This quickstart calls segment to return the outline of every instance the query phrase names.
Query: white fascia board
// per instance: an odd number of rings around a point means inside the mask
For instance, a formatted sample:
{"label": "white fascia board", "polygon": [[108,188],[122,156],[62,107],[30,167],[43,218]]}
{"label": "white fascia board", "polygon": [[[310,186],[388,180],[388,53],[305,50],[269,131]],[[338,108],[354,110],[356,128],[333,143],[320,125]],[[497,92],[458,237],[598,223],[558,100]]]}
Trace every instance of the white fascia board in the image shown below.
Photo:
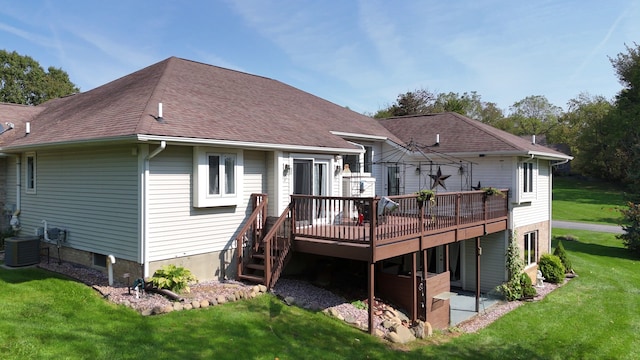
{"label": "white fascia board", "polygon": [[357,139],[362,140],[379,141],[383,141],[388,140],[388,138],[384,136],[371,135],[363,134],[351,133],[335,131],[330,131],[331,134],[342,137],[342,138]]}
{"label": "white fascia board", "polygon": [[[464,157],[480,157],[484,157],[507,156],[533,157],[546,160],[571,160],[574,158],[572,156],[548,153],[544,152],[536,152],[530,151],[526,152],[522,151],[496,151],[492,152],[488,152],[484,153],[480,152],[470,152],[444,153],[445,156]],[[437,156],[439,154],[434,154],[428,153],[431,155]]]}
{"label": "white fascia board", "polygon": [[215,146],[234,147],[247,149],[274,150],[305,152],[313,153],[342,154],[359,154],[362,150],[355,148],[337,148],[325,147],[307,146],[284,144],[277,144],[261,143],[237,141],[192,138],[174,137],[150,135],[138,135],[136,140],[145,142],[152,141],[165,141],[171,144]]}

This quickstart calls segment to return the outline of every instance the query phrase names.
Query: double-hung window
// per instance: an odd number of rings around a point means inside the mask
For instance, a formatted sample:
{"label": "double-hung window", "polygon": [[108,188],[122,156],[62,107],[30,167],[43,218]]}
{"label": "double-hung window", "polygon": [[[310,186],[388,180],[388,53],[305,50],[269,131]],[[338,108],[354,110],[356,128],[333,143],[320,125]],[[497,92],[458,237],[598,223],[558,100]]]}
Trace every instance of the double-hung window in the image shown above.
{"label": "double-hung window", "polygon": [[538,249],[537,232],[534,231],[524,234],[524,262],[526,266],[537,263],[538,259]]}
{"label": "double-hung window", "polygon": [[193,201],[195,207],[207,207],[239,205],[242,197],[242,182],[243,162],[242,151],[236,150],[220,149],[198,147],[194,149],[194,193]]}
{"label": "double-hung window", "polygon": [[519,190],[519,199],[522,203],[522,201],[531,201],[536,199],[537,184],[538,168],[538,164],[536,160],[528,160],[521,163],[519,175],[520,179]]}

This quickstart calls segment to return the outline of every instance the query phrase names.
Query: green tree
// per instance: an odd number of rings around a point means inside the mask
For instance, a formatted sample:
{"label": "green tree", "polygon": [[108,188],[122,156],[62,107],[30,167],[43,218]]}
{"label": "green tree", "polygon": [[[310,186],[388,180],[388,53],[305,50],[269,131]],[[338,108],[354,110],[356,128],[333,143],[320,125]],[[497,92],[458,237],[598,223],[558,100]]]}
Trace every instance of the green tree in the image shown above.
{"label": "green tree", "polygon": [[634,42],[634,47],[625,45],[627,52],[618,54],[616,58],[609,58],[623,88],[615,97],[615,108],[609,116],[609,130],[613,137],[611,154],[615,155],[619,160],[615,165],[616,175],[623,178],[633,192],[637,194],[640,190],[640,46]]}
{"label": "green tree", "polygon": [[545,96],[538,95],[534,96],[529,96],[513,104],[510,108],[510,113],[509,118],[512,120],[508,123],[514,127],[510,130],[504,129],[518,135],[549,135],[552,129],[558,125],[558,120],[562,112],[561,108],[550,103]]}
{"label": "green tree", "polygon": [[4,50],[0,50],[0,102],[14,103],[18,104],[37,105],[50,99],[59,97],[79,92],[79,89],[69,79],[68,74],[59,68],[49,67],[46,72],[37,61],[30,57],[21,55],[14,51],[10,52]]}
{"label": "green tree", "polygon": [[572,162],[572,170],[585,175],[601,177],[602,173],[610,173],[611,161],[616,161],[607,150],[609,142],[608,116],[613,107],[612,103],[603,96],[593,96],[586,93],[582,93],[568,102],[568,110],[560,117],[559,126],[552,131],[548,140],[554,143],[564,143],[569,145],[575,158]]}
{"label": "green tree", "polygon": [[430,113],[436,98],[435,94],[425,89],[419,89],[414,91],[410,91],[403,94],[398,95],[395,103],[384,109],[378,110],[374,116],[374,118],[383,118],[395,116],[417,115]]}

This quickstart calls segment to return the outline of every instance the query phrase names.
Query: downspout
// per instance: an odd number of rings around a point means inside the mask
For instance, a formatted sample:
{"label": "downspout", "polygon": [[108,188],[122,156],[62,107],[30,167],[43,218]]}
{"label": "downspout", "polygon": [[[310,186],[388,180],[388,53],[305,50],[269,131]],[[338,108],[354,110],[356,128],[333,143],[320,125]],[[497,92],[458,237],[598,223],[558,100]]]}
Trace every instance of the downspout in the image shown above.
{"label": "downspout", "polygon": [[19,154],[15,156],[16,158],[16,208],[14,212],[10,221],[10,224],[15,232],[17,232],[21,229],[20,222],[18,217],[21,211],[21,155]]}
{"label": "downspout", "polygon": [[148,198],[149,178],[149,168],[150,160],[166,149],[166,141],[162,140],[157,148],[145,157],[144,162],[144,172],[143,195],[143,205],[142,203],[143,211],[143,232],[141,249],[142,247],[142,259],[144,268],[143,273],[143,278],[149,276],[149,257],[148,242],[149,232],[148,228],[149,218]]}

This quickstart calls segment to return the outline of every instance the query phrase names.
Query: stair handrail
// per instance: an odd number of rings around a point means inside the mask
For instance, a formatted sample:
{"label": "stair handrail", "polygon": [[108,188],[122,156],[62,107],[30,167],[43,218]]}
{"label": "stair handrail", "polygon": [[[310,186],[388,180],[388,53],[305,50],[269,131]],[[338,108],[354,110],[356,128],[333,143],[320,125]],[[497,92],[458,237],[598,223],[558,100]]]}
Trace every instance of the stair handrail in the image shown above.
{"label": "stair handrail", "polygon": [[[262,240],[264,245],[265,259],[265,267],[264,271],[265,277],[265,285],[269,290],[275,285],[281,274],[290,253],[292,242],[292,235],[293,217],[291,216],[293,212],[293,202],[288,204],[267,234],[265,234]],[[273,242],[277,241],[280,228],[284,225],[286,221],[290,221],[288,232],[285,225],[284,236],[279,237],[285,239],[284,247],[277,258],[273,258],[271,252]]]}
{"label": "stair handrail", "polygon": [[239,232],[236,238],[237,260],[237,279],[242,275],[242,270],[245,262],[244,255],[245,242],[250,242],[246,234],[250,232],[250,236],[253,241],[253,246],[257,248],[259,240],[256,235],[257,235],[258,230],[264,228],[266,220],[266,214],[268,199],[267,194],[252,194],[251,197],[253,207],[253,211]]}

